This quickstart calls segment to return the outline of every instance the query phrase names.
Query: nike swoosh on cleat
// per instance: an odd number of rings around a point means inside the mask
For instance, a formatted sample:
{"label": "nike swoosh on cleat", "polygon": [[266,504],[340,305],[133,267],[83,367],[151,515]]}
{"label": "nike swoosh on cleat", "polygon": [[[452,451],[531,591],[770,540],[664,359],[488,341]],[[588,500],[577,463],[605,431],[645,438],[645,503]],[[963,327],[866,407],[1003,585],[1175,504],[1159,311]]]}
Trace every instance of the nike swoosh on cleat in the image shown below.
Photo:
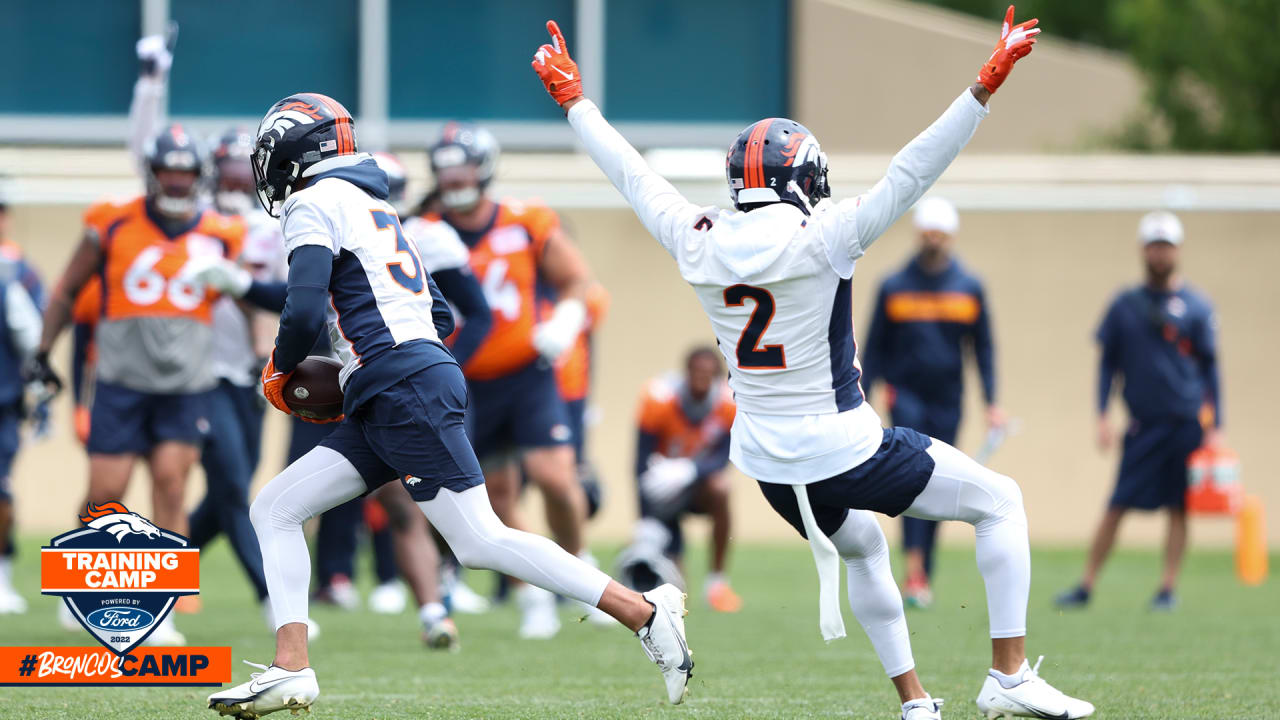
{"label": "nike swoosh on cleat", "polygon": [[559,73],[563,77],[567,80],[574,80],[574,74],[565,72],[556,66],[552,65],[552,69]]}
{"label": "nike swoosh on cleat", "polygon": [[264,691],[292,678],[288,677],[281,677],[283,678],[278,678],[268,683],[259,683],[256,679],[251,683],[249,688],[250,692],[259,693]]}
{"label": "nike swoosh on cleat", "polygon": [[1032,713],[1032,717],[1043,718],[1049,720],[1071,720],[1070,712],[1064,710],[1061,714],[1051,714],[1045,710],[1017,699],[1006,697],[1005,700],[1019,705],[1028,712]]}

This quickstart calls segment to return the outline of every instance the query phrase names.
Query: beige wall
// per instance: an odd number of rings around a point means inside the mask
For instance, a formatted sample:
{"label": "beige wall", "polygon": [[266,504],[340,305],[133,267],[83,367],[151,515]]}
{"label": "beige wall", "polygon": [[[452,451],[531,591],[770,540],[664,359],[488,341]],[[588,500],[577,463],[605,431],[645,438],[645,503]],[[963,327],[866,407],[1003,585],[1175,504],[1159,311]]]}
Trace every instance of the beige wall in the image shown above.
{"label": "beige wall", "polygon": [[[1002,403],[1023,426],[991,463],[1023,484],[1035,542],[1080,545],[1091,530],[1112,483],[1115,457],[1101,457],[1094,447],[1092,410],[1096,355],[1090,336],[1104,306],[1116,288],[1137,278],[1136,213],[965,213],[958,248],[967,263],[987,280],[996,326]],[[592,437],[592,450],[611,491],[606,510],[592,530],[595,538],[625,539],[635,512],[630,475],[636,393],[646,377],[676,365],[688,345],[712,339],[692,291],[680,281],[668,257],[643,231],[629,210],[566,211],[565,216],[597,274],[614,296],[611,313],[599,334],[596,402],[603,416]],[[1280,486],[1265,458],[1276,427],[1275,408],[1280,396],[1273,359],[1280,345],[1275,319],[1280,307],[1280,287],[1272,276],[1280,261],[1280,215],[1257,213],[1185,214],[1188,240],[1184,260],[1190,280],[1213,297],[1222,315],[1222,350],[1228,440],[1242,455],[1245,485],[1263,496],[1272,512],[1271,544],[1280,544]],[[67,528],[85,486],[85,461],[69,430],[67,408],[59,407],[57,436],[22,453],[15,476],[19,518],[25,528],[50,532]],[[16,208],[13,232],[52,282],[77,233],[78,210],[68,207]],[[855,285],[855,320],[864,324],[877,280],[911,253],[911,230],[900,222],[859,262]],[[736,536],[755,539],[789,537],[791,531],[767,509],[749,480],[738,478]],[[283,418],[273,412],[259,483],[281,466]],[[1221,544],[1231,539],[1229,522],[1207,519],[1194,524],[1196,540]],[[1154,517],[1126,526],[1125,541],[1152,542],[1161,529]],[[974,451],[983,432],[972,408],[959,441],[963,449]],[[137,482],[127,499],[148,508],[144,483]],[[948,529],[945,538],[968,541],[971,532],[959,525]]]}
{"label": "beige wall", "polygon": [[[894,152],[936,117],[961,90],[971,84],[998,37],[1000,17],[984,21],[963,14],[917,4],[879,0],[797,0],[793,3],[791,116],[811,129],[829,152]],[[1139,105],[1143,85],[1133,67],[1118,55],[1052,38],[1053,28],[1047,26],[1031,57],[1019,64],[1008,85],[1009,103],[1002,94],[992,101],[992,115],[969,146],[970,152],[1023,152],[1064,151],[1079,148],[1100,131],[1115,130]]]}

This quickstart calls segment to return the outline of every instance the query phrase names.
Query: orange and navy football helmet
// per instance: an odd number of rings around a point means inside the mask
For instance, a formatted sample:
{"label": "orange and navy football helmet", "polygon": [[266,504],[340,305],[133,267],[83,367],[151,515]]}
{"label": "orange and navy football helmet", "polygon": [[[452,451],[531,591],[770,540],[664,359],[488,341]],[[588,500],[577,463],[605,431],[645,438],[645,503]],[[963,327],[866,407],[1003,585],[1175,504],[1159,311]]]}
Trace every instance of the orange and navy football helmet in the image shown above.
{"label": "orange and navy football helmet", "polygon": [[255,185],[250,159],[254,149],[254,135],[248,127],[236,126],[227,130],[214,140],[211,167],[214,204],[220,212],[233,215],[245,215],[251,210],[253,190]]}
{"label": "orange and navy football helmet", "polygon": [[340,103],[324,95],[316,93],[297,93],[281,99],[272,106],[261,121],[255,138],[252,165],[258,197],[267,213],[278,218],[284,202],[300,180],[325,171],[357,163],[363,158],[358,156],[353,117]]}
{"label": "orange and navy football helmet", "polygon": [[[187,216],[196,210],[205,169],[205,155],[199,141],[179,124],[172,124],[162,130],[146,144],[144,154],[143,171],[148,201],[162,214],[172,216]],[[167,181],[162,183],[156,172],[164,170],[187,172],[192,173],[194,177],[180,182]]]}
{"label": "orange and navy football helmet", "polygon": [[767,118],[744,128],[730,147],[726,160],[726,172],[729,190],[735,208],[747,211],[764,204],[783,202],[793,204],[808,215],[817,202],[831,195],[827,177],[827,159],[814,135],[800,123],[784,118]]}
{"label": "orange and navy football helmet", "polygon": [[449,209],[461,209],[473,206],[480,200],[482,191],[489,185],[494,176],[499,154],[499,147],[495,137],[488,130],[475,125],[451,121],[445,125],[440,138],[428,148],[428,159],[441,202]]}

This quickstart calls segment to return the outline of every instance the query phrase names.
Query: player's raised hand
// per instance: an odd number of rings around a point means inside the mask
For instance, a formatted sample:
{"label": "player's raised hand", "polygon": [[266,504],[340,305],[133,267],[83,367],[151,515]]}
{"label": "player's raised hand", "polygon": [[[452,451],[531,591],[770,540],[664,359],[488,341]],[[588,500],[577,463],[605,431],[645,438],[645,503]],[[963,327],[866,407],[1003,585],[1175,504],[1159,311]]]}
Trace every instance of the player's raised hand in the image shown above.
{"label": "player's raised hand", "polygon": [[562,105],[583,96],[580,73],[578,67],[569,55],[564,37],[556,22],[552,20],[547,22],[546,26],[552,40],[551,44],[544,44],[536,52],[531,64],[547,91],[556,102]]}
{"label": "player's raised hand", "polygon": [[1036,41],[1035,36],[1042,32],[1036,27],[1038,19],[1029,20],[1014,26],[1014,5],[1009,5],[1003,24],[1000,39],[988,61],[981,68],[976,81],[993,94],[1005,80],[1016,62],[1030,53]]}

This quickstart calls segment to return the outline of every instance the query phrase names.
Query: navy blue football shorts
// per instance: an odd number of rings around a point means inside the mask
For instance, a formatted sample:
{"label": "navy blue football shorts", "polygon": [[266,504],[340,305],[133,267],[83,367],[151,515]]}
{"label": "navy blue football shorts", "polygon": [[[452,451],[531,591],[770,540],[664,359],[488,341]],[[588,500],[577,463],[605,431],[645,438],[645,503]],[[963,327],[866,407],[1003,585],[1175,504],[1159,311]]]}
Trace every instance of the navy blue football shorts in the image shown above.
{"label": "navy blue football shorts", "polygon": [[340,453],[359,470],[369,492],[396,478],[402,480],[416,502],[433,500],[442,487],[459,492],[483,483],[483,475],[466,433],[467,385],[457,364],[449,362],[436,364],[415,372],[375,395],[318,443]]}
{"label": "navy blue football shorts", "polygon": [[[906,427],[885,428],[881,446],[871,458],[844,473],[806,486],[810,503],[820,531],[829,536],[835,533],[843,523],[850,509],[868,510],[895,517],[908,509],[928,483],[933,473],[935,462],[927,451],[933,441],[928,437]],[[807,537],[794,491],[790,485],[760,482],[759,486],[771,506],[803,536]]]}
{"label": "navy blue football shorts", "polygon": [[166,442],[175,442],[201,447],[209,430],[208,392],[186,393],[151,393],[134,390],[99,380],[95,385],[87,450],[91,454],[147,454],[157,445]]}
{"label": "navy blue football shorts", "polygon": [[1187,461],[1189,457],[1201,444],[1203,429],[1196,419],[1171,419],[1157,422],[1133,421],[1123,440],[1123,450],[1116,486],[1110,501],[1110,507],[1152,510],[1163,507],[1184,508],[1188,481]]}
{"label": "navy blue football shorts", "polygon": [[570,444],[573,440],[573,432],[567,407],[559,392],[553,369],[539,360],[509,375],[491,380],[474,380],[470,382],[471,404],[467,419],[467,430],[476,454],[480,458],[511,451]]}

